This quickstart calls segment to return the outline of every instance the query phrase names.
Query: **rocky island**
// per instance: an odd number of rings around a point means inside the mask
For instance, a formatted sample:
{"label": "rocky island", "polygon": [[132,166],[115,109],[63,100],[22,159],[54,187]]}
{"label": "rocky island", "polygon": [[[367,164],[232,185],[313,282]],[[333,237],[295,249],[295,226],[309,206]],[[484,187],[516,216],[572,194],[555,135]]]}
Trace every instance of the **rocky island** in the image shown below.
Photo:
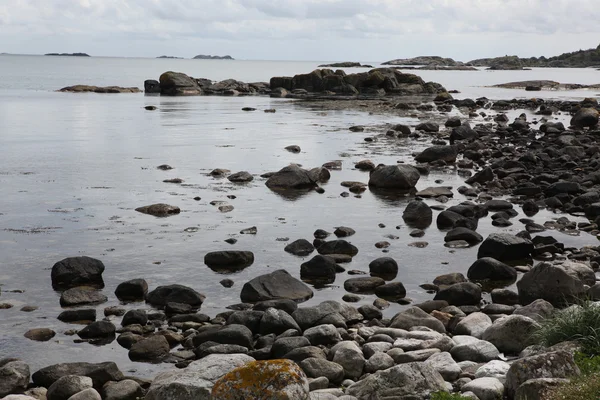
{"label": "rocky island", "polygon": [[183,59],[183,57],[169,56],[164,55],[156,57],[158,59]]}
{"label": "rocky island", "polygon": [[47,56],[58,56],[77,57],[89,57],[91,56],[86,53],[48,53],[44,55]]}
{"label": "rocky island", "polygon": [[193,59],[212,60],[233,60],[235,59],[228,55],[223,56],[207,55],[198,55],[194,57],[193,58]]}
{"label": "rocky island", "polygon": [[358,62],[338,62],[340,63],[336,63],[319,65],[319,68],[352,68],[356,67],[365,68],[374,68],[370,65],[364,65]]}

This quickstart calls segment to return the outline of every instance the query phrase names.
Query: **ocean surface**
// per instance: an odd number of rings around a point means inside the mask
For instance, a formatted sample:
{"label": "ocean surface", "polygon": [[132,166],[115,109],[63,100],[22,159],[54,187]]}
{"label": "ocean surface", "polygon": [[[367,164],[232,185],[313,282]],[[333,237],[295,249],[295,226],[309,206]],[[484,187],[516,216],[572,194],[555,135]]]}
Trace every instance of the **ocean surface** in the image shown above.
{"label": "ocean surface", "polygon": [[[101,347],[76,342],[64,332],[77,326],[62,323],[55,318],[61,311],[58,294],[51,289],[50,270],[54,263],[66,257],[84,255],[101,259],[106,266],[104,291],[110,301],[97,307],[100,317],[105,306],[119,305],[112,292],[121,281],[145,277],[151,289],[161,285],[179,283],[192,287],[207,296],[201,312],[214,316],[239,300],[242,284],[259,275],[282,268],[299,278],[300,264],[310,258],[298,258],[282,251],[286,244],[302,237],[312,241],[314,231],[319,228],[332,232],[336,226],[351,226],[357,233],[348,239],[361,250],[347,269],[367,271],[369,262],[384,255],[396,258],[401,269],[396,280],[405,283],[409,297],[418,302],[433,298],[418,286],[446,272],[465,272],[476,258],[476,248],[451,250],[443,246],[444,235],[432,225],[421,240],[411,238],[401,216],[408,199],[382,197],[367,191],[360,197],[341,197],[343,180],[368,182],[368,174],[354,169],[354,163],[367,158],[379,163],[412,162],[412,153],[431,145],[427,138],[418,141],[384,138],[388,125],[399,123],[417,125],[419,119],[352,111],[332,111],[290,100],[261,97],[163,97],[140,94],[74,94],[54,92],[64,86],[79,84],[135,86],[142,88],[144,79],[157,79],[162,72],[172,70],[214,80],[232,78],[248,82],[268,81],[270,77],[309,72],[324,62],[244,61],[54,57],[1,55],[0,60],[0,182],[3,191],[0,203],[0,302],[14,304],[10,310],[0,310],[0,357],[19,357],[29,362],[33,369],[68,361],[116,361],[124,371],[148,377],[171,366],[132,363],[117,342]],[[565,83],[600,84],[600,72],[593,69],[536,69],[532,71],[409,71],[462,93],[457,98],[476,97],[500,98],[533,97],[526,91],[489,88],[490,85],[514,81],[548,79]],[[260,175],[294,163],[313,168],[331,160],[343,160],[343,170],[333,172],[324,194],[311,193],[295,198],[285,198],[267,189]],[[254,251],[256,262],[242,272],[225,276],[214,272],[202,263],[206,252],[230,249]],[[456,189],[449,206],[464,200],[456,190],[464,181],[451,169],[420,178],[418,189],[445,184]],[[214,167],[249,172],[256,177],[250,184],[236,184],[207,176]],[[183,213],[167,218],[157,218],[136,212],[134,208],[160,202],[177,205]],[[315,296],[306,305],[343,297],[345,272],[330,286],[315,289]],[[24,331],[42,326],[54,329],[58,335],[48,343],[31,342],[23,337]],[[535,92],[536,97],[575,99],[597,96],[594,91]],[[489,217],[480,221],[479,232],[484,235],[500,230],[516,233],[524,228],[515,217],[512,228],[492,228]],[[584,233],[578,238],[556,233],[567,246],[597,244],[596,238]],[[233,212],[220,213],[212,201],[224,201],[234,206]],[[373,245],[384,239],[392,243],[387,254]],[[543,211],[534,218],[539,224],[556,216]],[[227,290],[218,283],[225,278],[234,279],[235,285]],[[291,154],[283,148],[294,144],[302,147],[300,154]],[[241,229],[257,226],[257,235],[241,235]],[[19,311],[24,304],[40,307],[31,314]],[[403,307],[395,304],[383,313],[391,317]],[[430,243],[425,249],[408,246],[417,240]],[[351,133],[348,127],[363,124],[365,132]],[[184,184],[163,183],[170,178],[183,178]],[[169,163],[174,169],[162,172],[156,166]],[[372,303],[375,296],[365,296],[359,305]],[[233,247],[223,241],[232,237],[239,240]],[[126,308],[148,308],[143,302]],[[242,112],[243,107],[257,108],[256,112]],[[145,111],[147,105],[157,106],[157,111]],[[272,107],[278,111],[273,114],[261,112]],[[372,144],[363,140],[368,136],[377,138]]]}

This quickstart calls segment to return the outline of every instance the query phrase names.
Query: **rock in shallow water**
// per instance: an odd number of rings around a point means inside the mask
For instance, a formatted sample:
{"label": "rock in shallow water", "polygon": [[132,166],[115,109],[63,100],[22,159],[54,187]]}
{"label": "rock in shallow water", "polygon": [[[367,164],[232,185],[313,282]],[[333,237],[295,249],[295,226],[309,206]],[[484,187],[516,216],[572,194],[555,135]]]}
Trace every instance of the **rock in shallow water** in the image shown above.
{"label": "rock in shallow water", "polygon": [[164,217],[179,214],[181,211],[179,207],[161,203],[141,207],[134,209],[141,213],[147,214],[159,217]]}
{"label": "rock in shallow water", "polygon": [[164,307],[168,303],[172,302],[175,303],[188,304],[194,307],[200,307],[204,301],[205,296],[199,293],[193,289],[182,285],[174,284],[176,285],[160,286],[148,293],[146,301],[150,304],[156,307]]}
{"label": "rock in shallow water", "polygon": [[300,302],[310,299],[313,295],[312,290],[306,285],[292,276],[286,270],[278,270],[268,274],[259,276],[244,284],[240,295],[242,302],[250,303],[268,300],[283,299],[288,299]]}
{"label": "rock in shallow water", "polygon": [[253,264],[254,260],[254,254],[249,251],[219,251],[217,252],[211,252],[206,254],[204,258],[204,263],[215,272],[234,272],[239,271]]}
{"label": "rock in shallow water", "polygon": [[17,393],[26,390],[29,383],[30,375],[30,371],[29,367],[26,363],[17,360],[4,362],[6,361],[0,359],[0,398],[8,395],[12,393]]}
{"label": "rock in shallow water", "polygon": [[99,260],[89,257],[84,256],[80,257],[74,257],[66,258],[58,262],[52,267],[51,278],[54,289],[58,290],[62,290],[84,285],[93,286],[103,288],[104,286],[102,275],[105,269],[104,264]]}

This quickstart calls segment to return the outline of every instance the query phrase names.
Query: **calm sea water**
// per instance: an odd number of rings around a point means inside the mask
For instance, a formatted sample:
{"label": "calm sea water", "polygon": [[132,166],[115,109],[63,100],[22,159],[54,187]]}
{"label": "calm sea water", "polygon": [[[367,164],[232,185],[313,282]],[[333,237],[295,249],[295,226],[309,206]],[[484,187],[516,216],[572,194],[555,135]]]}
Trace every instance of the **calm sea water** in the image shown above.
{"label": "calm sea water", "polygon": [[[476,257],[476,248],[452,251],[443,246],[443,235],[433,226],[422,240],[430,243],[426,250],[408,246],[413,240],[401,217],[407,200],[382,198],[368,191],[361,197],[340,198],[342,180],[368,181],[368,174],[354,170],[354,163],[368,157],[376,163],[412,162],[411,154],[430,144],[382,137],[388,123],[418,124],[418,119],[374,115],[351,111],[329,111],[286,100],[263,97],[203,97],[169,98],[129,94],[108,95],[55,93],[56,88],[74,84],[137,86],[169,69],[216,80],[231,78],[247,81],[266,81],[272,76],[309,72],[322,62],[223,61],[0,56],[0,183],[3,189],[0,204],[0,301],[16,305],[11,310],[0,310],[0,356],[18,356],[29,362],[34,370],[58,362],[115,360],[123,368],[147,377],[166,367],[130,363],[125,350],[115,343],[102,347],[76,343],[63,332],[74,327],[55,320],[61,309],[49,279],[52,264],[68,256],[86,255],[101,259],[106,266],[104,291],[112,301],[98,307],[100,316],[104,307],[117,304],[112,293],[120,281],[143,277],[151,286],[178,283],[191,286],[208,297],[201,311],[212,316],[238,301],[242,284],[258,275],[283,267],[299,278],[300,264],[306,260],[284,253],[285,240],[310,239],[317,227],[330,231],[341,225],[353,227],[358,233],[348,239],[361,250],[347,268],[368,271],[368,263],[379,256],[391,256],[400,263],[399,281],[404,283],[411,298],[418,302],[432,298],[418,287],[444,272],[465,272]],[[427,80],[437,81],[467,97],[512,98],[530,93],[485,88],[491,84],[528,79],[544,79],[587,84],[600,82],[599,70],[547,70],[508,72],[418,71]],[[311,193],[296,199],[284,198],[266,188],[261,173],[277,170],[293,162],[310,168],[334,160],[343,160],[343,171],[334,171],[324,194]],[[234,287],[226,290],[217,283],[225,277],[210,270],[202,263],[205,252],[225,249],[252,250],[257,258],[253,266],[229,277],[235,281]],[[135,212],[134,208],[163,201],[181,207],[183,213],[163,220]],[[242,185],[206,176],[214,167],[254,173],[255,181]],[[315,290],[315,297],[306,304],[315,304],[327,299],[341,300],[346,274],[340,274],[332,286]],[[436,179],[456,188],[463,183],[454,170],[423,177],[417,187],[435,186]],[[49,343],[34,343],[23,338],[23,332],[36,327],[52,327],[59,334]],[[557,234],[567,245],[580,246],[596,243],[596,239],[586,234],[577,238]],[[588,91],[541,92],[548,97],[579,98],[596,94]],[[236,208],[230,213],[220,213],[210,201],[226,201]],[[480,232],[485,235],[496,230],[488,219],[480,221]],[[387,239],[392,244],[387,255],[373,245]],[[288,153],[283,148],[294,143],[302,147],[301,154]],[[351,133],[347,127],[360,124],[368,127],[365,133]],[[258,235],[239,235],[240,229],[257,226]],[[33,314],[18,311],[24,304],[40,307]],[[162,183],[165,179],[178,177],[186,181],[181,185]],[[554,216],[541,212],[535,220],[542,223]],[[170,171],[157,171],[156,166],[167,163],[175,168]],[[397,304],[385,312],[388,317],[401,309]],[[223,241],[232,236],[239,240],[233,247]],[[375,143],[364,143],[365,136],[378,136]],[[516,220],[509,233],[524,228]],[[159,107],[154,113],[143,109],[147,104]],[[241,112],[242,107],[257,107],[257,112]],[[373,303],[374,296],[365,296],[361,304]],[[465,200],[458,193],[449,205]],[[266,108],[277,108],[276,114],[263,113]],[[144,303],[128,307],[145,308]]]}

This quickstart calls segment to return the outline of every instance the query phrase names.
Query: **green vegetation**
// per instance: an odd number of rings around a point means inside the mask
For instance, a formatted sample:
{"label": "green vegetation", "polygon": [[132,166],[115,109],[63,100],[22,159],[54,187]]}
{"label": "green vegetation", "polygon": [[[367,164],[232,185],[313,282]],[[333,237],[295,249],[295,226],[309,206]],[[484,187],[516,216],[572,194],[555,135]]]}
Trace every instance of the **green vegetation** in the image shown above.
{"label": "green vegetation", "polygon": [[567,341],[574,341],[579,343],[582,347],[582,352],[590,357],[600,355],[600,307],[589,301],[585,301],[576,306],[558,311],[551,317],[543,321],[539,330],[535,332],[533,339],[539,344],[545,346],[550,346]]}
{"label": "green vegetation", "polygon": [[445,392],[435,392],[437,393],[433,393],[430,400],[470,400],[470,398],[462,396],[459,394],[453,394]]}
{"label": "green vegetation", "polygon": [[600,373],[595,373],[595,374],[583,376],[572,380],[571,382],[565,385],[561,386],[547,394],[546,395],[545,400],[596,400],[600,399]]}

